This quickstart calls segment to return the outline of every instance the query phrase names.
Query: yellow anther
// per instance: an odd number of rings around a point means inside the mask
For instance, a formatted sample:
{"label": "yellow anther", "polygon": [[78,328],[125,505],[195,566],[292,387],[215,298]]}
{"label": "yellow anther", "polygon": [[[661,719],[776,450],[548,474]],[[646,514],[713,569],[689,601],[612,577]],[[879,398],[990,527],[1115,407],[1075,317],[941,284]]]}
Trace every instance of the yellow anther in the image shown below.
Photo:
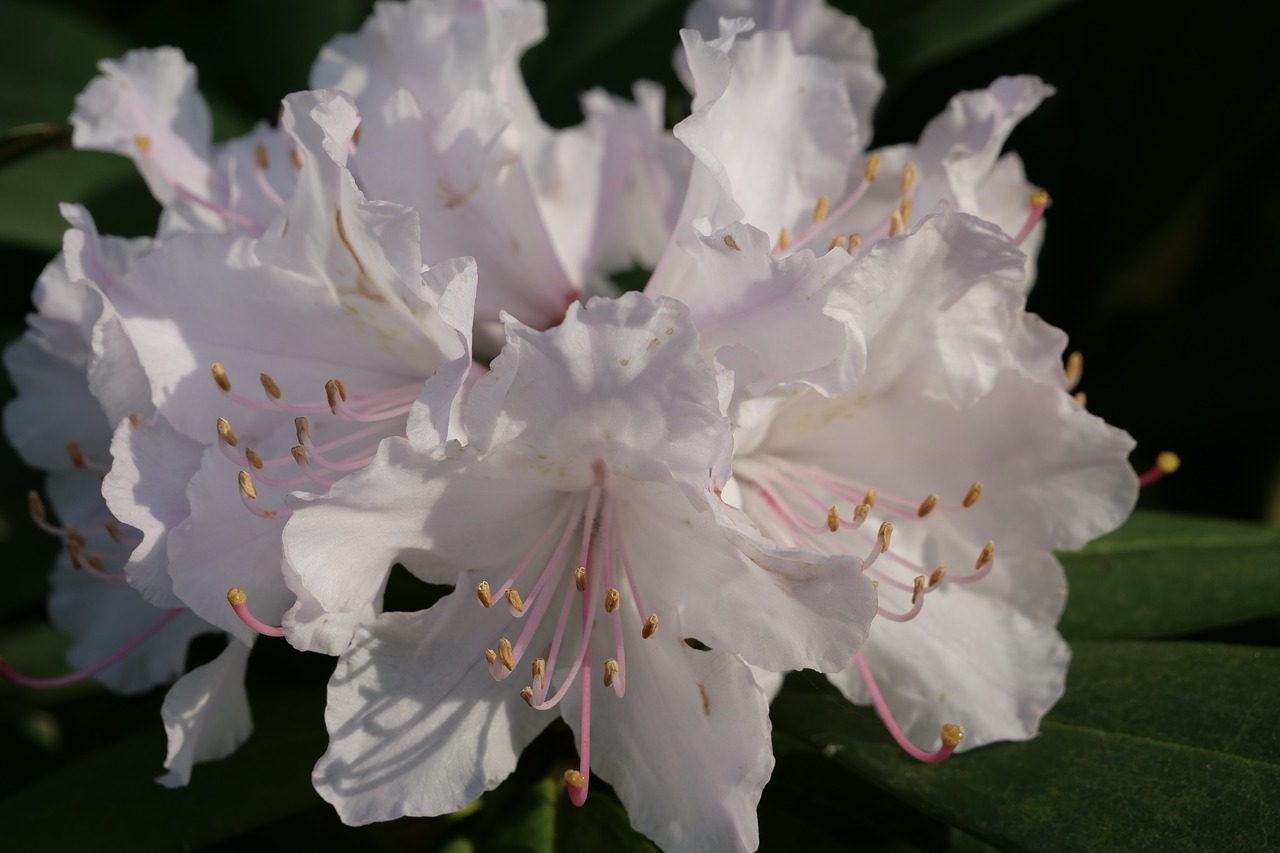
{"label": "yellow anther", "polygon": [[264,142],[258,142],[255,147],[255,158],[258,168],[263,171],[269,171],[269,162],[268,151]]}
{"label": "yellow anther", "polygon": [[874,508],[878,494],[878,491],[874,488],[870,488],[866,494],[863,503],[870,508]]}
{"label": "yellow anther", "polygon": [[264,463],[259,454],[252,448],[246,447],[244,452],[247,460],[256,470],[262,470],[264,467]]}
{"label": "yellow anther", "polygon": [[238,481],[240,490],[250,499],[256,499],[257,495],[256,488],[248,472],[241,470],[238,474]]}
{"label": "yellow anther", "polygon": [[887,551],[890,545],[892,535],[894,529],[892,523],[887,521],[882,523],[879,529],[877,538],[881,543],[881,547],[880,552],[883,553]]}
{"label": "yellow anther", "polygon": [[1180,467],[1180,458],[1173,452],[1166,451],[1158,454],[1156,463],[1162,473],[1167,475],[1175,473]]}
{"label": "yellow anther", "polygon": [[211,371],[214,381],[223,392],[230,392],[232,388],[230,380],[223,365],[219,363],[214,363],[211,368]]}
{"label": "yellow anther", "polygon": [[64,529],[64,533],[68,546],[81,550],[87,545],[87,539],[73,526],[67,525]]}
{"label": "yellow anther", "polygon": [[46,508],[39,494],[35,490],[28,491],[28,506],[30,514],[39,521],[43,522],[47,521],[48,517]]}
{"label": "yellow anther", "polygon": [[498,654],[504,667],[508,670],[514,670],[515,664],[511,642],[505,638],[501,638],[499,643]]}
{"label": "yellow anther", "polygon": [[105,573],[105,565],[101,557],[94,553],[86,554],[86,560],[93,569],[100,573]]}
{"label": "yellow anther", "polygon": [[1085,392],[1082,391],[1075,394],[1074,398],[1081,408],[1087,408],[1087,396]]}
{"label": "yellow anther", "polygon": [[732,234],[727,234],[723,237],[723,241],[726,246],[736,251],[741,251],[740,247],[736,240]]}
{"label": "yellow anther", "polygon": [[620,601],[620,594],[617,588],[610,588],[606,593],[604,601],[604,607],[607,613],[613,613],[619,605]]}
{"label": "yellow anther", "polygon": [[1083,373],[1083,356],[1081,352],[1077,351],[1073,351],[1068,357],[1064,370],[1066,385],[1068,391],[1072,390],[1081,380]]}
{"label": "yellow anther", "polygon": [[567,784],[575,789],[580,790],[586,786],[586,778],[577,770],[573,769],[569,769],[564,772],[564,777]]}
{"label": "yellow anther", "polygon": [[864,180],[871,182],[876,179],[882,160],[881,155],[873,153],[868,158],[865,166],[864,175]]}
{"label": "yellow anther", "polygon": [[913,606],[916,604],[919,598],[925,591],[926,579],[922,576],[917,576],[914,580],[913,593],[911,601]]}
{"label": "yellow anther", "polygon": [[110,518],[103,524],[106,531],[113,540],[118,543],[123,540],[123,535],[118,523],[115,518]]}
{"label": "yellow anther", "polygon": [[340,380],[332,379],[327,381],[325,387],[328,404],[333,414],[337,414],[340,402],[346,402],[346,394],[345,389]]}
{"label": "yellow anther", "polygon": [[1045,190],[1040,190],[1030,195],[1030,204],[1034,206],[1043,207],[1048,206],[1051,200],[1049,195]]}
{"label": "yellow anther", "polygon": [[139,414],[135,413],[131,413],[127,418],[131,426],[136,428],[138,426],[140,418]]}
{"label": "yellow anther", "polygon": [[784,226],[779,229],[778,244],[778,249],[781,251],[785,251],[788,247],[790,243],[790,235],[787,227]]}
{"label": "yellow anther", "polygon": [[227,601],[233,606],[239,606],[244,605],[247,601],[247,594],[245,591],[235,587],[231,587],[227,594]]}
{"label": "yellow anther", "polygon": [[486,581],[481,581],[477,586],[476,591],[478,599],[482,605],[487,609],[492,607],[493,601],[489,583]]}
{"label": "yellow anther", "polygon": [[973,481],[962,502],[963,507],[967,508],[971,508],[978,502],[982,495],[983,491],[983,484],[979,481]]}
{"label": "yellow anther", "polygon": [[301,445],[294,445],[291,449],[291,454],[297,464],[301,466],[305,466],[309,464],[309,458],[306,449]]}
{"label": "yellow anther", "polygon": [[834,505],[830,507],[827,518],[827,526],[831,532],[835,532],[839,530],[840,524],[840,520],[837,507]]}
{"label": "yellow anther", "polygon": [[290,160],[295,172],[301,171],[303,164],[301,154],[299,148],[293,148],[290,152]]}
{"label": "yellow anther", "polygon": [[83,468],[86,464],[86,458],[80,445],[75,441],[69,441],[66,445],[67,452],[73,465],[78,468]]}
{"label": "yellow anther", "polygon": [[850,234],[848,238],[847,249],[850,254],[857,252],[861,248],[863,240],[860,233],[855,232],[855,233]]}
{"label": "yellow anther", "polygon": [[148,135],[136,135],[134,138],[135,145],[145,154],[149,154],[151,147],[151,141]]}
{"label": "yellow anther", "polygon": [[296,436],[299,444],[305,444],[310,435],[309,428],[309,422],[307,418],[303,416],[299,416],[294,419]]}
{"label": "yellow anther", "polygon": [[872,581],[873,586],[873,590],[878,590],[878,581],[874,579]]}
{"label": "yellow anther", "polygon": [[534,707],[534,693],[531,687],[526,686],[520,690],[519,696],[531,707]]}
{"label": "yellow anther", "polygon": [[230,424],[226,419],[219,417],[216,422],[216,428],[219,438],[229,446],[233,447],[237,446],[238,442],[237,438]]}
{"label": "yellow anther", "polygon": [[656,614],[651,614],[646,621],[642,629],[642,638],[647,639],[653,636],[657,632],[659,621]]}
{"label": "yellow anther", "polygon": [[497,654],[494,650],[490,649],[486,649],[485,654],[486,662],[491,666],[496,662],[497,658]]}
{"label": "yellow anther", "polygon": [[352,141],[355,145],[359,145],[362,137],[362,124],[358,124],[352,134]]}
{"label": "yellow anther", "polygon": [[902,217],[901,211],[898,207],[891,212],[888,237],[895,237],[901,234],[907,233],[906,225]]}
{"label": "yellow anther", "polygon": [[918,181],[918,170],[914,162],[908,161],[904,168],[901,190],[904,195],[910,193],[915,187]]}
{"label": "yellow anther", "polygon": [[509,607],[513,614],[520,614],[524,612],[524,605],[520,595],[516,589],[509,589],[506,594],[506,599]]}
{"label": "yellow anther", "polygon": [[546,661],[542,658],[538,658],[533,661],[531,668],[533,679],[539,683],[541,688],[545,688],[546,683],[545,674]]}
{"label": "yellow anther", "polygon": [[854,510],[854,521],[855,527],[865,522],[872,507],[867,502],[856,506]]}
{"label": "yellow anther", "polygon": [[951,724],[945,724],[941,730],[941,739],[943,744],[947,747],[954,749],[960,744],[964,736],[964,730],[962,726]]}
{"label": "yellow anther", "polygon": [[834,238],[830,243],[828,247],[828,252],[839,248],[844,250],[847,246],[847,237],[841,235]]}
{"label": "yellow anther", "polygon": [[904,223],[909,223],[913,207],[913,201],[909,198],[902,201],[899,209],[901,213]]}
{"label": "yellow anther", "polygon": [[932,572],[929,578],[929,586],[934,587],[942,582],[946,574],[946,566],[940,566]]}
{"label": "yellow anther", "polygon": [[975,568],[980,570],[993,560],[995,547],[993,541],[988,541],[984,546],[976,562]]}
{"label": "yellow anther", "polygon": [[260,381],[264,390],[272,399],[277,400],[281,399],[282,395],[281,390],[276,382],[269,374],[264,372],[260,376]]}
{"label": "yellow anther", "polygon": [[923,518],[929,515],[937,506],[939,502],[939,496],[936,494],[930,494],[920,504],[917,511],[917,516]]}
{"label": "yellow anther", "polygon": [[826,195],[822,195],[817,202],[813,211],[812,218],[815,225],[823,222],[828,214],[830,207],[830,198]]}
{"label": "yellow anther", "polygon": [[614,680],[620,674],[620,668],[617,660],[610,658],[605,661],[604,666],[603,683],[605,687],[612,687]]}
{"label": "yellow anther", "polygon": [[587,587],[587,576],[585,567],[580,567],[575,570],[574,576],[576,589],[580,592],[584,592]]}

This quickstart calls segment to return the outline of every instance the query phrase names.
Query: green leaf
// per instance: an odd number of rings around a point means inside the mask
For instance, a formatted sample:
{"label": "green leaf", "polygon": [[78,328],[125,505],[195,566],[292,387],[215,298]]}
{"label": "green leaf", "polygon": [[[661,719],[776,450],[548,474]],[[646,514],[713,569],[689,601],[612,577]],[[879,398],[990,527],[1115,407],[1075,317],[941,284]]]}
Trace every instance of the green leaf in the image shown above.
{"label": "green leaf", "polygon": [[1070,586],[1069,601],[1059,630],[1069,639],[1142,639],[1190,633],[1280,614],[1280,529],[1162,512],[1138,512],[1119,530],[1092,543],[1080,553],[1062,555]]}
{"label": "green leaf", "polygon": [[918,73],[1025,26],[1071,1],[1069,0],[934,0],[912,14],[890,18],[874,32],[886,74],[892,77]]}
{"label": "green leaf", "polygon": [[1002,849],[1060,851],[1116,849],[1151,850],[1261,849],[1280,816],[1280,740],[1276,733],[1277,687],[1280,682],[1280,652],[1271,649],[1190,643],[1083,643],[1076,644],[1066,696],[1044,721],[1040,736],[1026,743],[992,745],[932,766],[912,761],[890,740],[871,711],[850,706],[832,692],[784,692],[773,706],[774,726],[805,739],[840,763],[924,811]]}
{"label": "green leaf", "polygon": [[592,791],[582,807],[574,807],[562,791],[564,784],[561,780],[557,785],[561,804],[556,825],[556,853],[594,853],[606,850],[612,853],[657,853],[654,845],[631,827],[626,811],[611,793]]}

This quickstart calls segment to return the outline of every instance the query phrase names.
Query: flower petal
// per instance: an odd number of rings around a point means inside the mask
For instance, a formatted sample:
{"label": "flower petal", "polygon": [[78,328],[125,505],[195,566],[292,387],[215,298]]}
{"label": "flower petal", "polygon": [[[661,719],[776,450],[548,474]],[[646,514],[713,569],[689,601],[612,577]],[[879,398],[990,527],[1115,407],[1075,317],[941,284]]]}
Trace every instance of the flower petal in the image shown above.
{"label": "flower petal", "polygon": [[194,764],[223,758],[233,753],[250,735],[253,727],[244,682],[245,672],[251,646],[231,638],[223,651],[216,659],[187,673],[167,693],[160,713],[169,739],[164,767],[169,771],[156,780],[168,788],[186,786]]}

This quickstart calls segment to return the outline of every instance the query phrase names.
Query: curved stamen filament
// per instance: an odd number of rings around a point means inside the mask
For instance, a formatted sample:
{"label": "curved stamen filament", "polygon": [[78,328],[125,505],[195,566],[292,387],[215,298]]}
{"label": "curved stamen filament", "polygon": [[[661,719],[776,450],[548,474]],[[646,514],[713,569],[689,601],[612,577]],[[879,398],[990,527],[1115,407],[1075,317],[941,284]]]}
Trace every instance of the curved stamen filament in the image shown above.
{"label": "curved stamen filament", "polygon": [[1153,467],[1139,477],[1139,486],[1144,487],[1149,486],[1176,472],[1180,466],[1180,458],[1174,453],[1165,451],[1159,454]]}
{"label": "curved stamen filament", "polygon": [[856,205],[866,193],[877,176],[881,160],[880,155],[872,154],[868,157],[862,180],[852,192],[833,210],[821,200],[815,208],[812,223],[795,237],[780,241],[773,253],[774,258],[778,258],[789,249],[793,251],[799,249],[823,230],[822,226],[826,221],[836,222]]}
{"label": "curved stamen filament", "polygon": [[1014,239],[1016,244],[1021,245],[1041,219],[1050,202],[1049,194],[1042,190],[1033,194],[1030,198],[1030,209],[1026,220]]}
{"label": "curved stamen filament", "polygon": [[880,691],[861,652],[857,652],[854,659],[878,713],[890,734],[902,749],[914,758],[925,763],[937,763],[949,758],[963,738],[963,728],[952,724],[945,725],[942,729],[942,747],[934,752],[927,752],[914,745],[901,730]]}
{"label": "curved stamen filament", "polygon": [[34,689],[51,689],[74,684],[94,676],[126,657],[144,644],[185,611],[181,609],[175,609],[167,612],[154,623],[121,648],[94,664],[69,675],[52,678],[37,678],[24,675],[13,669],[6,661],[0,660],[0,677],[22,687]]}
{"label": "curved stamen filament", "polygon": [[272,204],[281,209],[285,206],[285,202],[270,183],[267,176],[270,166],[267,149],[265,143],[259,142],[255,147],[255,178],[259,188],[263,194]]}
{"label": "curved stamen filament", "polygon": [[270,626],[262,622],[253,615],[247,606],[247,593],[243,590],[233,587],[227,593],[228,601],[239,618],[249,627],[261,635],[271,637],[285,637],[283,628]]}

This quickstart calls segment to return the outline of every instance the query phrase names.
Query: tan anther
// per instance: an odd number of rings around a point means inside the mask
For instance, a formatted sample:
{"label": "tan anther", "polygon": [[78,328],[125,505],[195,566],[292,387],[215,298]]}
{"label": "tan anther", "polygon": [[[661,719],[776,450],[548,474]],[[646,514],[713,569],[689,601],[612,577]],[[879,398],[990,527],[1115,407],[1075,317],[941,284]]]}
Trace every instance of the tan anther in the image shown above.
{"label": "tan anther", "polygon": [[1034,206],[1047,206],[1051,200],[1050,196],[1045,190],[1040,190],[1030,195],[1030,203]]}
{"label": "tan anther", "polygon": [[230,424],[226,419],[219,417],[216,422],[216,428],[219,438],[230,447],[236,447],[239,442]]}
{"label": "tan anther", "polygon": [[105,565],[101,557],[95,553],[88,553],[85,557],[89,565],[96,571],[100,573],[106,573]]}
{"label": "tan anther", "polygon": [[874,579],[872,580],[873,590],[878,590],[878,581]]}
{"label": "tan anther", "polygon": [[925,577],[921,576],[914,577],[913,588],[911,603],[914,606],[917,602],[919,598],[925,591],[926,581]]}
{"label": "tan anther", "polygon": [[325,387],[328,404],[333,414],[337,414],[340,402],[345,402],[346,397],[345,392],[339,380],[333,379],[327,381]]}
{"label": "tan anther", "polygon": [[497,654],[494,650],[490,649],[486,649],[485,654],[486,662],[491,666],[496,662],[497,658]]}
{"label": "tan anther", "polygon": [[116,519],[110,517],[104,524],[104,528],[113,541],[118,543],[123,541],[123,534]]}
{"label": "tan anther", "polygon": [[866,494],[863,503],[869,507],[874,508],[878,494],[878,491],[874,488],[870,488]]}
{"label": "tan anther", "polygon": [[779,229],[778,244],[778,249],[784,251],[789,247],[790,239],[789,229],[784,226]]}
{"label": "tan anther", "polygon": [[607,613],[613,613],[619,605],[620,601],[620,594],[617,588],[610,588],[606,593],[604,601],[604,607]]}
{"label": "tan anther", "polygon": [[569,769],[564,772],[564,777],[567,784],[575,789],[580,790],[586,786],[586,778],[577,770],[573,769]]}
{"label": "tan anther", "polygon": [[856,506],[854,510],[854,522],[855,526],[864,523],[868,517],[872,507],[868,504],[864,503]]}
{"label": "tan anther", "polygon": [[1180,457],[1176,454],[1170,451],[1166,451],[1158,454],[1156,462],[1161,472],[1167,475],[1175,473],[1180,467]]}
{"label": "tan anther", "polygon": [[910,193],[915,187],[918,181],[918,170],[914,162],[908,161],[904,168],[901,190],[904,195]]}
{"label": "tan anther", "polygon": [[259,454],[252,447],[246,447],[244,452],[247,461],[257,470],[262,470],[264,467],[264,463]]}
{"label": "tan anther", "polygon": [[1087,408],[1087,396],[1085,392],[1082,391],[1075,394],[1074,398],[1081,408]]}
{"label": "tan anther", "polygon": [[963,507],[970,508],[974,506],[979,500],[983,493],[983,484],[979,481],[973,481],[962,502]]}
{"label": "tan anther", "polygon": [[301,154],[298,148],[293,148],[290,153],[290,158],[291,164],[295,172],[300,172],[303,165]]}
{"label": "tan anther", "polygon": [[1078,351],[1073,351],[1068,356],[1064,370],[1067,390],[1072,390],[1080,381],[1082,377],[1084,366],[1082,353]]}
{"label": "tan anther", "polygon": [[826,195],[822,195],[817,202],[813,211],[812,217],[814,225],[823,223],[830,210],[830,197]]}
{"label": "tan anther", "polygon": [[838,248],[844,250],[847,246],[847,237],[841,235],[834,238],[830,243],[828,247],[829,252]]}
{"label": "tan anther", "polygon": [[976,562],[975,568],[980,570],[993,560],[995,547],[993,541],[988,541],[984,546]]}
{"label": "tan anther", "polygon": [[297,464],[301,466],[309,465],[309,458],[306,449],[301,445],[294,445],[291,449],[291,454]]}
{"label": "tan anther", "polygon": [[82,556],[84,547],[83,544],[74,540],[67,540],[67,546],[68,554],[71,560],[73,568],[78,570],[83,568]]}
{"label": "tan anther", "polygon": [[651,614],[646,621],[642,629],[642,638],[646,639],[650,638],[657,632],[659,621],[656,614]]}
{"label": "tan anther", "polygon": [[939,496],[936,494],[930,494],[920,504],[917,511],[917,516],[923,518],[929,515],[937,506],[939,502]]}
{"label": "tan anther", "polygon": [[534,692],[530,686],[525,686],[519,693],[520,697],[531,707],[534,707]]}
{"label": "tan anther", "polygon": [[868,157],[864,172],[864,180],[871,182],[876,179],[882,160],[881,155],[873,153]]}
{"label": "tan anther", "polygon": [[64,529],[64,535],[69,546],[73,546],[79,550],[83,550],[87,545],[87,539],[74,526],[68,525]]}
{"label": "tan anther", "polygon": [[145,154],[149,154],[151,149],[151,141],[149,136],[143,135],[136,135],[134,138],[135,145]]}
{"label": "tan anther", "polygon": [[850,254],[857,252],[861,248],[863,240],[860,233],[855,232],[849,235],[847,245],[847,249]]}
{"label": "tan anther", "polygon": [[892,212],[890,218],[888,234],[889,237],[895,237],[902,233],[905,227],[902,218],[900,209],[896,208]]}
{"label": "tan anther", "polygon": [[584,592],[587,587],[587,576],[585,567],[580,567],[575,570],[574,576],[576,588],[580,592]]}
{"label": "tan anther", "polygon": [[250,499],[256,499],[257,495],[256,488],[248,472],[241,470],[238,474],[238,482],[240,490]]}
{"label": "tan anther", "polygon": [[75,441],[69,441],[66,445],[67,452],[73,465],[78,468],[83,468],[86,464],[86,458],[80,445]]}
{"label": "tan anther", "polygon": [[480,602],[486,609],[492,607],[493,601],[489,583],[486,581],[481,581],[478,585],[476,590],[477,596]]}
{"label": "tan anther", "polygon": [[929,587],[934,587],[942,582],[946,574],[946,567],[943,565],[934,570],[930,575],[929,580]]}
{"label": "tan anther", "polygon": [[234,606],[244,605],[247,601],[247,594],[245,591],[235,587],[231,587],[227,594],[227,599],[230,604]]}
{"label": "tan anther", "polygon": [[913,201],[910,199],[905,199],[901,202],[900,209],[904,222],[909,222],[910,220],[913,208]]}
{"label": "tan anther", "polygon": [[132,427],[137,427],[139,423],[140,417],[137,413],[133,413],[128,416],[127,419]]}
{"label": "tan anther", "polygon": [[359,145],[362,137],[362,124],[358,124],[354,130],[352,136],[352,141],[355,145]]}
{"label": "tan anther", "polygon": [[834,505],[829,508],[827,519],[827,526],[831,532],[838,532],[840,525],[840,520],[838,510],[838,508]]}
{"label": "tan anther", "polygon": [[726,234],[723,239],[724,244],[728,247],[736,251],[741,251],[740,247],[736,240],[732,234]]}
{"label": "tan anther", "polygon": [[29,512],[33,517],[42,522],[47,522],[48,516],[46,508],[39,494],[35,490],[30,490],[27,495]]}
{"label": "tan anther", "polygon": [[536,658],[531,665],[533,679],[538,682],[541,688],[545,689],[546,684],[545,673],[546,661],[542,658]]}
{"label": "tan anther", "polygon": [[512,646],[509,640],[505,638],[501,638],[499,643],[498,654],[504,667],[508,670],[514,670],[515,664],[513,655]]}
{"label": "tan anther", "polygon": [[260,381],[264,390],[272,399],[277,400],[281,399],[282,393],[278,385],[270,374],[263,372],[260,376]]}
{"label": "tan anther", "polygon": [[945,724],[941,730],[941,738],[942,742],[945,746],[953,749],[959,745],[963,739],[964,735],[964,730],[962,726],[951,724]]}
{"label": "tan anther", "polygon": [[309,426],[309,422],[307,418],[303,416],[299,416],[294,418],[296,438],[299,444],[306,444],[307,440],[310,436]]}
{"label": "tan anther", "polygon": [[264,172],[269,170],[269,160],[267,146],[262,142],[258,142],[255,147],[255,158],[257,167]]}
{"label": "tan anther", "polygon": [[878,533],[877,538],[881,543],[881,553],[886,552],[889,548],[894,528],[891,522],[886,521],[881,524]]}
{"label": "tan anther", "polygon": [[514,589],[509,589],[506,594],[506,598],[509,608],[516,614],[524,613],[524,604],[518,591]]}
{"label": "tan anther", "polygon": [[214,382],[218,383],[218,387],[222,389],[224,393],[229,392],[232,387],[232,380],[227,374],[227,368],[215,361],[213,366],[209,369],[210,373],[214,374]]}
{"label": "tan anther", "polygon": [[617,678],[620,672],[619,664],[617,660],[611,658],[606,660],[604,664],[603,683],[605,687],[612,687],[615,678]]}

